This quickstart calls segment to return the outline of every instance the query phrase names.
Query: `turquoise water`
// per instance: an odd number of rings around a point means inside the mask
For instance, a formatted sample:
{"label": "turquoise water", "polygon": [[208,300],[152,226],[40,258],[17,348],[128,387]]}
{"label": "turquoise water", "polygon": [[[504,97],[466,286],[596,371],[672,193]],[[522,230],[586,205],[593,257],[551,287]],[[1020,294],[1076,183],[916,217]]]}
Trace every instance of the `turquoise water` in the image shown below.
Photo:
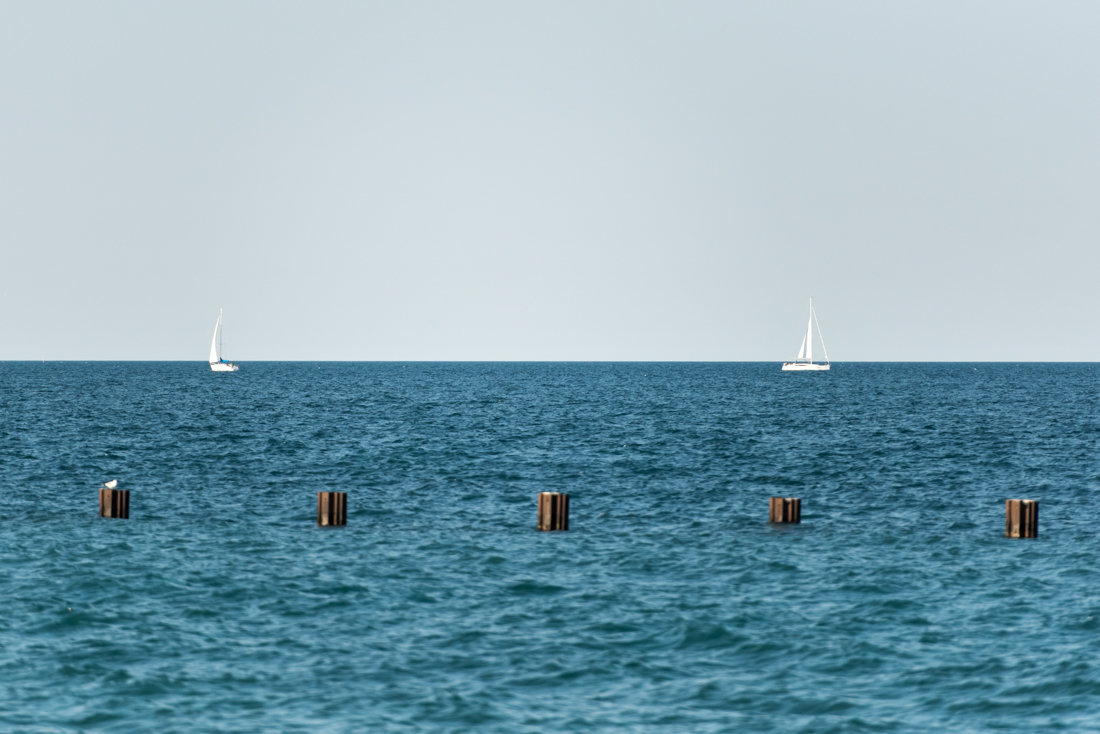
{"label": "turquoise water", "polygon": [[[26,731],[663,731],[890,732],[1027,730],[1100,731],[1100,368],[1093,364],[838,364],[826,374],[780,373],[778,364],[247,363],[235,374],[214,375],[201,363],[0,363],[0,729]],[[536,533],[535,496],[546,489],[571,493],[570,533]],[[1003,538],[1006,498],[1040,499],[1039,539]],[[315,492],[324,488],[349,492],[348,528],[315,528]],[[96,518],[96,488],[113,477],[131,491],[131,520]],[[801,526],[768,526],[767,499],[774,494],[803,498]]]}

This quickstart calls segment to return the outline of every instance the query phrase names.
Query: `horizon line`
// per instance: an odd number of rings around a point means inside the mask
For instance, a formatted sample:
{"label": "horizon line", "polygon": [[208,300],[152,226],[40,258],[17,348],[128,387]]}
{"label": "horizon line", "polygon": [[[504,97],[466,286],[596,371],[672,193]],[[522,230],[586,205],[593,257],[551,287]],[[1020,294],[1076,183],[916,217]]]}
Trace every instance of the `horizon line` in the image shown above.
{"label": "horizon line", "polygon": [[[689,359],[435,359],[258,359],[249,361],[234,360],[235,364],[293,363],[298,364],[329,363],[426,364],[453,364],[457,363],[478,364],[782,364],[783,360],[768,359],[730,360]],[[1037,360],[1033,359],[1011,360],[1000,359],[994,360],[965,359],[961,360],[850,360],[830,362],[831,365],[844,364],[1100,364],[1100,360]],[[26,358],[22,359],[0,359],[1,363],[163,363],[208,365],[209,361],[189,359],[117,359],[67,358],[59,359]]]}

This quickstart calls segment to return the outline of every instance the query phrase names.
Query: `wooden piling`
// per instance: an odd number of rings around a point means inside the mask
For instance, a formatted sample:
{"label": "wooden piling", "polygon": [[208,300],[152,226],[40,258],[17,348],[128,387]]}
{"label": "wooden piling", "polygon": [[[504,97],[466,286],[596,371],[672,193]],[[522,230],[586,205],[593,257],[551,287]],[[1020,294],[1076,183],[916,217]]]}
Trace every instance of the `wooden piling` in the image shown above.
{"label": "wooden piling", "polygon": [[1037,500],[1027,500],[1011,499],[1006,501],[1006,527],[1005,536],[1011,538],[1037,538],[1039,504]]}
{"label": "wooden piling", "polygon": [[542,531],[567,531],[569,527],[569,494],[554,492],[543,492],[538,494],[538,517],[537,530]]}
{"label": "wooden piling", "polygon": [[107,518],[128,519],[130,502],[129,497],[129,490],[100,488],[99,493],[99,516]]}
{"label": "wooden piling", "polygon": [[317,493],[317,526],[345,526],[347,522],[347,492],[323,491]]}
{"label": "wooden piling", "polygon": [[776,523],[800,523],[801,519],[801,503],[799,498],[771,497],[769,501],[769,522]]}

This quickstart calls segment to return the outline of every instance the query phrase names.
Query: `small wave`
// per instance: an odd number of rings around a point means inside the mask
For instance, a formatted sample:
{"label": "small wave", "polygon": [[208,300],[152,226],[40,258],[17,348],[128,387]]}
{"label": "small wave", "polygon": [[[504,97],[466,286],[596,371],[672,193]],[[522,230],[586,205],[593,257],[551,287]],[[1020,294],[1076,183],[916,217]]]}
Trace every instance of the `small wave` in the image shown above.
{"label": "small wave", "polygon": [[523,580],[506,585],[506,590],[511,594],[522,596],[544,596],[557,594],[566,591],[566,587],[553,584],[542,583],[531,580]]}

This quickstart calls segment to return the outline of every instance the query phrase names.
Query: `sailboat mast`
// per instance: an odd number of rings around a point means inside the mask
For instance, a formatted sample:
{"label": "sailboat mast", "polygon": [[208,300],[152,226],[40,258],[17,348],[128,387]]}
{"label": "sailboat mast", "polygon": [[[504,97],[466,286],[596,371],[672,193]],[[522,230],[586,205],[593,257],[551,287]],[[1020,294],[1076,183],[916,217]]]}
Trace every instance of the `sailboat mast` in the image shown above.
{"label": "sailboat mast", "polygon": [[812,296],[810,302],[810,313],[808,321],[806,340],[806,360],[812,363],[813,359],[813,348],[812,331],[813,317]]}

